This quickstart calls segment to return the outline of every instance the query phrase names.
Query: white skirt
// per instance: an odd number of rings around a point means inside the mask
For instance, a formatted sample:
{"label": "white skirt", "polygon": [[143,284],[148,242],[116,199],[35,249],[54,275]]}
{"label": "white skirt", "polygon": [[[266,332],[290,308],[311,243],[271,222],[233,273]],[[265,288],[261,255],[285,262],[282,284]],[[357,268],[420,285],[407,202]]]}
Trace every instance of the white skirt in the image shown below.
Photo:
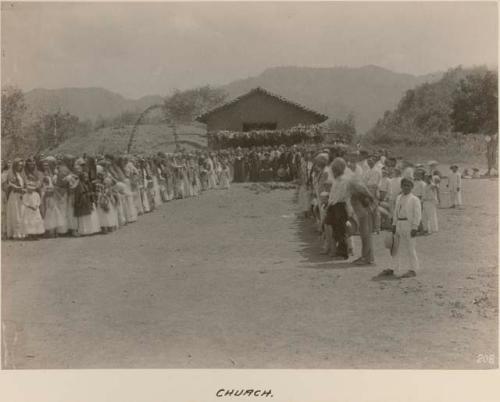
{"label": "white skirt", "polygon": [[118,194],[118,201],[116,206],[118,222],[120,226],[126,225],[127,221],[127,220],[124,207],[126,204],[126,196],[122,194]]}
{"label": "white skirt", "polygon": [[139,192],[139,190],[133,192],[133,198],[134,204],[136,208],[138,214],[140,215],[144,213],[144,210],[143,205],[141,200],[141,196]]}
{"label": "white skirt", "polygon": [[63,234],[67,233],[68,229],[68,221],[67,217],[68,215],[67,211],[68,207],[68,196],[66,192],[62,195],[58,194],[60,195],[55,196],[56,204],[61,216],[62,221],[61,219],[60,225],[57,226],[57,233],[59,234]]}
{"label": "white skirt", "polygon": [[134,196],[132,195],[125,195],[124,200],[124,205],[125,217],[127,222],[134,222],[137,220],[138,214],[136,204],[134,200]]}
{"label": "white skirt", "polygon": [[46,200],[48,205],[46,209],[44,219],[43,219],[45,230],[52,230],[57,229],[63,233],[67,231],[66,224],[66,217],[60,212],[58,204],[54,198],[50,200]]}
{"label": "white skirt", "polygon": [[32,235],[42,234],[45,232],[44,223],[40,213],[40,209],[33,210],[26,207],[24,210],[23,218],[24,228],[24,233]]}
{"label": "white skirt", "polygon": [[77,218],[78,228],[78,233],[81,235],[88,235],[101,232],[101,231],[98,213],[94,207],[91,214],[80,217]]}
{"label": "white skirt", "polygon": [[148,190],[146,189],[141,189],[140,193],[140,197],[142,202],[142,206],[145,213],[147,213],[151,211],[151,207],[149,202],[148,193],[147,195]]}
{"label": "white skirt", "polygon": [[16,193],[12,191],[9,195],[6,208],[6,233],[8,238],[24,238],[25,236],[23,220],[24,212],[25,208],[22,199],[22,194]]}
{"label": "white skirt", "polygon": [[114,227],[118,227],[118,216],[116,207],[110,203],[109,205],[109,209],[110,210],[106,211],[100,207],[99,206],[97,210],[100,224],[100,227],[106,227],[104,228]]}
{"label": "white skirt", "polygon": [[161,192],[157,177],[155,176],[153,176],[153,183],[154,195],[154,199],[155,207],[157,207],[162,204],[162,201]]}

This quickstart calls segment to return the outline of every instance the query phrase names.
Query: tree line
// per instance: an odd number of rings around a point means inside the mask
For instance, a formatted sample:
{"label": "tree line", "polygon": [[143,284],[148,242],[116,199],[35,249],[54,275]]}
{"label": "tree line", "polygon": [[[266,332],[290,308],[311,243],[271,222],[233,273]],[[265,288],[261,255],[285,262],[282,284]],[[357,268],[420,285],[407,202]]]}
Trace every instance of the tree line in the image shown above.
{"label": "tree line", "polygon": [[[174,136],[177,125],[193,122],[196,116],[223,102],[227,96],[224,91],[207,86],[200,87],[184,91],[176,90],[170,95],[165,97],[162,103],[149,108],[160,113],[152,113],[142,116],[144,111],[125,111],[114,117],[105,118],[99,115],[94,121],[88,120],[82,121],[78,117],[67,112],[58,111],[47,112],[30,110],[26,103],[23,92],[15,86],[2,87],[1,121],[2,143],[2,160],[14,156],[20,156],[25,157],[56,148],[65,141],[73,136],[83,136],[93,131],[108,127],[121,128],[147,123],[156,124],[166,123],[174,129]],[[134,132],[132,131],[132,142]]]}
{"label": "tree line", "polygon": [[394,111],[386,111],[384,115],[366,135],[365,141],[377,144],[392,144],[403,143],[407,145],[445,144],[452,136],[474,134],[494,135],[498,130],[498,75],[496,71],[489,70],[485,67],[478,67],[470,69],[459,67],[448,70],[439,81],[432,83],[425,83],[413,89],[407,91]]}

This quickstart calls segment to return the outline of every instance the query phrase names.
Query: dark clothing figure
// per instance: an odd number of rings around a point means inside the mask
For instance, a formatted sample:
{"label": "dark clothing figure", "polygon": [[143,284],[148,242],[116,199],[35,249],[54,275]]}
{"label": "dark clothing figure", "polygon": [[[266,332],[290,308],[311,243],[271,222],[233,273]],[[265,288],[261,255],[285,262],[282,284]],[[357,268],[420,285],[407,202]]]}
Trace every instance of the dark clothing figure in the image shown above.
{"label": "dark clothing figure", "polygon": [[340,202],[332,206],[330,206],[328,212],[330,216],[330,221],[332,225],[334,242],[335,242],[336,255],[345,259],[349,258],[348,257],[348,249],[346,241],[346,225],[348,218],[346,208],[346,203]]}
{"label": "dark clothing figure", "polygon": [[242,156],[237,156],[235,160],[234,161],[234,176],[233,181],[236,182],[243,182],[245,179],[245,162]]}

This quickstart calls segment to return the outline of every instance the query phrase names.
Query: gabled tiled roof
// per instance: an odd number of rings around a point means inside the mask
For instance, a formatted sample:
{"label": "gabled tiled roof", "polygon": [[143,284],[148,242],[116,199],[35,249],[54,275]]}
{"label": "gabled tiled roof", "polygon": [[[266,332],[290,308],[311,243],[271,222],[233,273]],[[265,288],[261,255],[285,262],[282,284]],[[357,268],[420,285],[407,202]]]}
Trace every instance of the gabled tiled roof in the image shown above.
{"label": "gabled tiled roof", "polygon": [[256,87],[245,94],[238,97],[228,102],[205,113],[197,117],[196,120],[203,123],[207,123],[207,119],[213,114],[220,112],[246,98],[256,93],[261,93],[272,97],[277,99],[282,102],[295,107],[304,111],[310,113],[314,115],[318,118],[318,123],[325,122],[329,117],[297,103],[284,98],[281,96],[270,92],[261,87]]}

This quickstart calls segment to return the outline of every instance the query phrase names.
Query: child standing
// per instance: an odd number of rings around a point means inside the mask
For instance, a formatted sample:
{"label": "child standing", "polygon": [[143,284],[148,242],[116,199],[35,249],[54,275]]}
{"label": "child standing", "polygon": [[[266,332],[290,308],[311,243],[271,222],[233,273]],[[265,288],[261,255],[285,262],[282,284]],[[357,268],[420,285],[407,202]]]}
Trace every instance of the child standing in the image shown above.
{"label": "child standing", "polygon": [[[416,238],[418,229],[421,219],[421,207],[420,200],[412,193],[413,183],[411,179],[404,177],[401,181],[401,187],[402,193],[397,197],[393,214],[393,222],[392,231],[396,238],[395,240],[399,246],[394,249],[392,255],[396,263],[396,269],[386,269],[379,274],[373,279],[380,279],[384,277],[392,277],[395,273],[398,278],[407,278],[414,277],[420,268],[416,250]],[[403,266],[406,262],[410,266]]]}
{"label": "child standing", "polygon": [[[399,249],[394,253],[394,257],[397,261],[397,274],[399,278],[406,278],[416,276],[416,273],[419,269],[419,263],[416,251],[416,236],[421,220],[421,205],[420,200],[412,193],[413,183],[409,178],[402,178],[401,183],[402,194],[397,197],[393,219],[393,231],[399,238]],[[403,259],[405,256],[409,263],[409,267],[403,267]]]}

